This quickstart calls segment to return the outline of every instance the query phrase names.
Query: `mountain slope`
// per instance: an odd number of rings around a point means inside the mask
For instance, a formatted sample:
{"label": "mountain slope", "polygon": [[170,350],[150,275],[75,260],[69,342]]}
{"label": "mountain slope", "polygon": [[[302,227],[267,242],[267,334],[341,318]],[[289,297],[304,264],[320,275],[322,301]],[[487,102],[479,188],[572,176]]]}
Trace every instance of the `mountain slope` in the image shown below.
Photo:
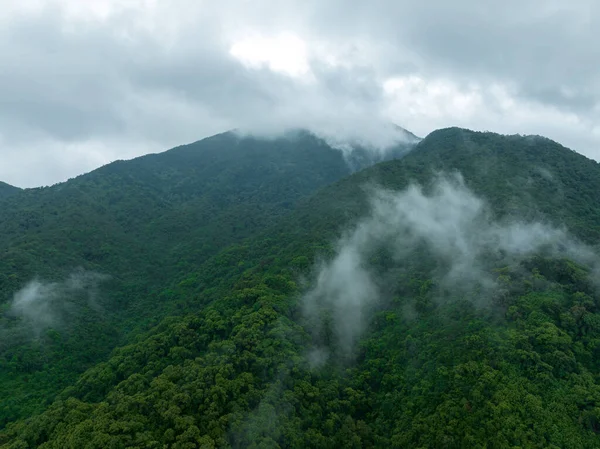
{"label": "mountain slope", "polygon": [[[110,360],[89,370],[42,415],[10,426],[0,436],[2,447],[170,447],[558,447],[567,448],[596,447],[600,430],[600,364],[600,302],[592,268],[565,258],[579,254],[536,250],[522,254],[491,239],[473,239],[471,234],[498,237],[498,230],[543,229],[529,224],[529,219],[567,225],[573,235],[595,244],[600,198],[591,194],[600,179],[599,165],[548,140],[449,129],[433,132],[402,160],[383,163],[337,182],[299,204],[296,210],[268,231],[229,248],[204,263],[168,294],[171,301],[207,303],[200,312],[164,321],[145,336],[115,352]],[[377,216],[369,205],[373,194],[365,186],[379,185],[403,201],[382,203],[392,209],[417,199],[431,205],[428,212],[448,226],[416,226],[410,230],[423,238],[397,257],[395,226],[380,226],[377,233],[360,233]],[[337,279],[332,272],[345,279],[332,289],[335,297],[350,297],[340,319],[326,301],[316,308],[324,319],[318,328],[304,309],[319,283]],[[379,298],[364,309],[365,322],[352,321],[357,298],[352,289],[366,280],[369,272],[381,283]],[[444,264],[466,260],[460,248],[474,243],[485,248],[457,278],[443,276]],[[462,201],[438,194],[437,172],[461,171],[465,181],[440,185]],[[349,263],[356,252],[343,252],[350,242],[358,245],[372,234],[376,237],[360,264]],[[348,322],[365,329],[350,352],[339,336]],[[438,254],[448,240],[434,239],[434,246],[427,243],[433,232],[446,232],[456,243],[449,261]],[[418,208],[410,207],[402,220],[389,222],[401,229]],[[405,190],[413,179],[426,186],[425,191]],[[486,198],[490,213],[479,212],[478,197]],[[465,221],[451,211],[475,211]],[[311,266],[320,259],[317,275],[311,274]],[[561,245],[572,238],[559,233]],[[334,244],[344,230],[347,237]]]}
{"label": "mountain slope", "polygon": [[[183,276],[223,248],[271,225],[291,210],[298,200],[352,172],[342,153],[305,131],[270,140],[241,136],[228,132],[165,152],[128,161],[118,161],[87,174],[51,187],[25,190],[4,199],[0,213],[0,388],[0,424],[43,408],[56,392],[73,381],[78,373],[107,355],[118,342],[123,343],[169,314],[180,313],[182,304],[167,300],[166,286],[176,286]],[[189,304],[185,306],[194,310],[203,304]]]}
{"label": "mountain slope", "polygon": [[0,182],[0,199],[14,194],[21,190],[21,189],[18,188],[10,185],[3,182]]}
{"label": "mountain slope", "polygon": [[546,138],[535,136],[504,136],[493,133],[476,132],[458,128],[450,128],[434,131],[418,144],[414,150],[403,159],[377,165],[338,182],[328,189],[328,193],[309,199],[301,208],[305,217],[295,217],[293,221],[301,223],[302,228],[324,228],[324,222],[340,216],[351,218],[367,212],[365,185],[380,184],[388,188],[397,190],[406,188],[411,181],[426,184],[434,180],[436,174],[459,172],[464,177],[466,185],[488,200],[496,216],[511,215],[524,219],[540,218],[559,225],[564,224],[580,238],[595,243],[600,239],[600,207],[597,192],[600,188],[600,164]]}

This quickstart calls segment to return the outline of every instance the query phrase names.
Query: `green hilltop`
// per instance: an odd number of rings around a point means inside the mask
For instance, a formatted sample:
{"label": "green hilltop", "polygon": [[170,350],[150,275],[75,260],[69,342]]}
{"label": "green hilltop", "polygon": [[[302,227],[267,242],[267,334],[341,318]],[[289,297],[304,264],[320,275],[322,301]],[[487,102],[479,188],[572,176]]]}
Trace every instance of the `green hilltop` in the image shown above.
{"label": "green hilltop", "polygon": [[[600,303],[595,246],[600,236],[600,165],[550,140],[535,136],[508,136],[450,128],[434,131],[401,158],[382,162],[353,173],[340,153],[306,132],[271,141],[225,134],[170,152],[117,163],[49,189],[26,190],[3,201],[0,215],[2,259],[0,320],[5,337],[0,348],[0,413],[5,426],[0,432],[1,448],[193,448],[200,447],[285,448],[305,447],[598,448],[600,425]],[[46,327],[34,338],[23,333],[24,321],[11,309],[12,294],[35,276],[59,283],[77,268],[112,276],[99,284],[99,308],[80,298],[65,313],[69,322]],[[378,288],[356,293],[372,281]]]}

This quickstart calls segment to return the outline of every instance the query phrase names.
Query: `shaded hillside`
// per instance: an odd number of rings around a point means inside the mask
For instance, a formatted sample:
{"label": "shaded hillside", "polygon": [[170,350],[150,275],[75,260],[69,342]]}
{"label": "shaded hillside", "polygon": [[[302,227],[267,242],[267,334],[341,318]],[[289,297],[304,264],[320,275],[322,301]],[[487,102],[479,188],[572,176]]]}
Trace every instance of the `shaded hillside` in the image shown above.
{"label": "shaded hillside", "polygon": [[[87,367],[104,357],[116,345],[170,313],[180,313],[175,303],[158,298],[158,293],[169,285],[176,285],[183,276],[223,248],[273,224],[292,209],[298,200],[350,173],[351,169],[340,152],[309,133],[297,132],[285,137],[267,140],[224,133],[162,153],[142,157],[129,161],[118,161],[64,183],[45,188],[27,189],[3,200],[0,216],[0,395],[0,425],[15,417],[44,407],[45,401]],[[93,287],[93,301],[84,293]],[[50,309],[41,315],[35,311]]]}
{"label": "shaded hillside", "polygon": [[16,193],[22,190],[18,188],[5,183],[4,182],[0,182],[0,198],[2,198],[7,197]]}
{"label": "shaded hillside", "polygon": [[[42,415],[9,426],[0,436],[1,447],[75,448],[80,447],[296,447],[597,448],[600,429],[600,302],[596,282],[597,260],[572,261],[589,249],[553,226],[566,224],[573,234],[595,245],[600,198],[591,194],[600,179],[599,165],[546,139],[448,129],[434,132],[403,160],[383,163],[337,182],[297,206],[296,210],[268,231],[222,251],[159,296],[188,309],[194,303],[207,304],[201,311],[167,319],[128,346],[117,349],[109,360],[89,370]],[[438,172],[461,172],[465,181],[440,182]],[[517,243],[530,245],[529,252],[513,245],[516,231],[520,234]],[[424,189],[405,189],[413,180],[425,185]],[[354,320],[363,300],[362,321]],[[375,289],[362,289],[369,281],[377,285]],[[307,316],[307,304],[319,313]],[[343,338],[353,331],[356,341]]]}

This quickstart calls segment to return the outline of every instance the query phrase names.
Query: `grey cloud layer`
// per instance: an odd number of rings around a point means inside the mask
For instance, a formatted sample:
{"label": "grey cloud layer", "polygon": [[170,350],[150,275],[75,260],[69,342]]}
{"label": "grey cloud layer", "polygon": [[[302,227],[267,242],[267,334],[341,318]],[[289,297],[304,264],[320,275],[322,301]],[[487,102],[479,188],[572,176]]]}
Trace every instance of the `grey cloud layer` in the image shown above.
{"label": "grey cloud layer", "polygon": [[[377,0],[373,2],[310,1],[196,2],[189,0],[156,3],[144,9],[124,6],[106,19],[72,19],[64,5],[77,3],[70,0],[45,1],[45,8],[22,12],[17,1],[9,0],[19,12],[0,16],[0,51],[3,57],[0,78],[0,150],[3,161],[0,179],[23,185],[55,182],[107,161],[162,149],[235,127],[270,133],[287,126],[306,126],[325,133],[344,135],[353,134],[373,140],[381,135],[377,123],[392,118],[408,122],[417,134],[423,134],[438,126],[461,125],[510,132],[544,132],[594,157],[600,137],[592,132],[599,115],[600,84],[598,8],[593,1],[507,2],[419,2]],[[228,53],[232,42],[252,30],[270,36],[289,31],[306,40],[312,81],[294,79],[264,68],[248,69]],[[484,99],[462,121],[456,118],[461,106],[447,108],[448,98],[431,89],[421,92],[408,91],[392,105],[381,84],[388,78],[413,75],[428,80],[442,79],[458,92],[476,92]],[[497,110],[485,87],[495,84],[505,85],[516,101],[526,101],[555,112],[549,119],[536,110],[516,119],[514,111]],[[326,63],[319,51],[336,56],[336,66]],[[575,114],[576,126],[566,123],[561,114]],[[421,113],[410,112],[416,103]]]}

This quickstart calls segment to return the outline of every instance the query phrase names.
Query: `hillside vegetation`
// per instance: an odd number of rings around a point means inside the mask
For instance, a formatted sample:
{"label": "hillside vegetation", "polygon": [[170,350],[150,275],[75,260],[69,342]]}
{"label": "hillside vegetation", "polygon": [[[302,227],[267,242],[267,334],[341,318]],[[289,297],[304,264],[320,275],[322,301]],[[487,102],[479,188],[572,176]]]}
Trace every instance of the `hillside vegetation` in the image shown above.
{"label": "hillside vegetation", "polygon": [[[598,448],[600,427],[600,308],[597,245],[600,229],[600,165],[545,138],[501,135],[450,128],[431,133],[402,159],[384,162],[339,180],[331,179],[313,196],[298,195],[286,214],[276,214],[237,240],[237,232],[218,249],[193,258],[201,239],[180,240],[175,253],[184,255],[184,264],[175,268],[166,248],[148,245],[165,255],[165,267],[135,273],[139,280],[157,287],[135,301],[170,316],[143,330],[72,382],[44,412],[9,424],[0,433],[1,448],[175,448],[220,447],[265,448],[289,447]],[[161,228],[140,211],[130,217],[157,239]],[[63,341],[48,331],[39,340],[40,348],[60,348]],[[218,215],[214,233],[228,222]],[[119,249],[131,248],[124,232]],[[4,403],[7,415],[20,404]],[[158,286],[166,278],[178,281]]]}
{"label": "hillside vegetation", "polygon": [[[297,131],[276,139],[261,139],[229,132],[165,152],[110,164],[90,173],[51,187],[22,190],[0,200],[0,385],[0,427],[12,420],[42,410],[62,388],[73,382],[82,371],[105,358],[116,345],[123,344],[169,315],[200,308],[199,303],[182,310],[182,303],[169,300],[168,287],[176,286],[190,272],[224,248],[270,226],[292,210],[297,201],[350,173],[353,169],[341,152],[308,132]],[[410,147],[401,143],[394,151],[399,155]],[[363,157],[361,164],[370,164]]]}

